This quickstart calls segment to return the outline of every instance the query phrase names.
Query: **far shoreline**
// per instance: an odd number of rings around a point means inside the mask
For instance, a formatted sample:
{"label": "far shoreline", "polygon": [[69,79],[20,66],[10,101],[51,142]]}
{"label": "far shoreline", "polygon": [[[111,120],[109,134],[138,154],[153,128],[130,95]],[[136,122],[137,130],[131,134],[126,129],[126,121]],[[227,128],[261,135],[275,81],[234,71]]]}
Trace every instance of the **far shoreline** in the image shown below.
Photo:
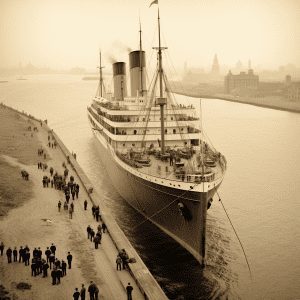
{"label": "far shoreline", "polygon": [[190,93],[186,93],[175,90],[174,93],[178,94],[179,95],[185,96],[193,98],[210,99],[227,101],[237,103],[250,105],[265,108],[282,111],[285,111],[295,113],[300,113],[300,105],[299,103],[299,108],[291,108],[274,105],[268,104],[264,104],[248,101],[250,100],[240,100],[245,98],[241,97],[238,99],[232,98],[235,96],[230,97],[226,97],[221,95],[213,95],[215,96],[207,95],[198,95]]}

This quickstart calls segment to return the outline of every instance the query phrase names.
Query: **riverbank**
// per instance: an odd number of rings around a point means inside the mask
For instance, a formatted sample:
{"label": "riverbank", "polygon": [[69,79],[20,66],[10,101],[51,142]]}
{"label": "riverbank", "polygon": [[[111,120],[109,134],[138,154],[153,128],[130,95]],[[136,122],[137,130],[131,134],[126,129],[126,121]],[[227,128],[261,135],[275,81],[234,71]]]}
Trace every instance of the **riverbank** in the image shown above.
{"label": "riverbank", "polygon": [[[166,299],[157,283],[155,281],[154,296],[156,288],[162,297],[153,298],[147,294],[152,282],[149,276],[144,284],[141,280],[149,275],[139,261],[139,257],[132,256],[131,245],[126,242],[127,238],[120,235],[115,227],[114,220],[110,220],[110,215],[101,204],[101,211],[109,232],[102,235],[102,243],[97,251],[86,236],[86,227],[90,224],[96,230],[97,223],[92,216],[91,211],[92,200],[99,202],[101,198],[96,195],[91,196],[88,192],[91,186],[85,184],[88,179],[83,172],[71,157],[68,167],[72,176],[81,187],[78,199],[74,200],[75,211],[72,220],[65,211],[58,212],[57,206],[58,200],[64,201],[64,196],[61,191],[51,188],[43,188],[42,179],[44,175],[50,176],[49,172],[37,168],[37,163],[41,160],[56,171],[61,174],[63,171],[62,164],[70,154],[56,135],[58,145],[57,149],[47,146],[49,129],[46,124],[30,118],[19,113],[4,106],[0,106],[0,111],[6,115],[8,119],[1,119],[1,127],[8,122],[15,122],[18,115],[25,123],[21,123],[20,127],[14,130],[7,125],[11,135],[18,133],[21,137],[28,129],[27,122],[31,122],[38,128],[38,132],[32,131],[26,138],[30,146],[28,153],[33,154],[32,158],[20,157],[11,152],[12,148],[22,149],[19,154],[24,155],[22,150],[26,147],[19,147],[11,137],[11,145],[5,152],[3,148],[8,144],[4,142],[0,149],[1,160],[5,165],[17,170],[10,179],[21,178],[20,170],[25,168],[29,175],[29,181],[22,180],[18,183],[14,180],[7,181],[5,186],[0,188],[9,194],[8,187],[12,188],[19,186],[31,192],[18,207],[7,211],[7,216],[0,219],[0,241],[4,241],[5,247],[16,247],[28,245],[31,250],[35,247],[40,247],[43,251],[54,242],[57,247],[57,256],[61,259],[66,259],[67,252],[72,251],[74,262],[72,268],[62,280],[60,285],[51,286],[50,278],[31,277],[29,268],[20,263],[7,264],[6,256],[0,257],[0,280],[9,292],[12,299],[71,299],[75,286],[80,289],[82,282],[87,286],[92,279],[98,286],[100,291],[100,299],[126,299],[125,287],[129,281],[134,289],[133,294],[135,299],[142,299],[146,297],[154,299]],[[118,251],[116,244],[125,248],[130,257],[136,258],[137,263],[130,266],[129,271],[116,271],[115,261]],[[30,290],[17,290],[17,282],[25,282],[32,286]],[[37,155],[37,149],[42,146],[46,154],[46,160]],[[83,203],[84,199],[89,200],[87,212],[84,210]],[[43,219],[52,221],[47,222]]]}
{"label": "riverbank", "polygon": [[293,102],[283,98],[279,97],[272,96],[257,98],[250,97],[236,96],[224,94],[216,93],[218,94],[207,94],[195,93],[191,91],[184,91],[178,88],[174,88],[173,92],[180,95],[196,98],[224,100],[226,101],[257,106],[267,108],[291,112],[300,113],[300,102]]}

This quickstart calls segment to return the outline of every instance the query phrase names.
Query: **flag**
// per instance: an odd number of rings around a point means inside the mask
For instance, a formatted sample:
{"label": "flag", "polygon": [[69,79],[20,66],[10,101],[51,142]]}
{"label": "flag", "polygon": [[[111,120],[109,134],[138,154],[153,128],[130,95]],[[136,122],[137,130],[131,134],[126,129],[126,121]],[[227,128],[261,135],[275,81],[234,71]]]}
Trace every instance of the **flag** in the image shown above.
{"label": "flag", "polygon": [[158,4],[158,0],[154,0],[154,2],[153,0],[149,6],[150,7],[154,4]]}

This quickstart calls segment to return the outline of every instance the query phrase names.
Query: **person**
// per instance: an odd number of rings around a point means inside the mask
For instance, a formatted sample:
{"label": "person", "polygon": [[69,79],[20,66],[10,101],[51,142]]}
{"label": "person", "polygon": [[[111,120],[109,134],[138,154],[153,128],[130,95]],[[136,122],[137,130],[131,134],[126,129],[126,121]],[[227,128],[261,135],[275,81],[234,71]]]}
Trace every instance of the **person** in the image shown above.
{"label": "person", "polygon": [[133,288],[129,282],[126,288],[127,296],[127,300],[132,300],[132,294]]}
{"label": "person", "polygon": [[100,299],[98,298],[99,296],[98,297],[99,293],[99,289],[95,283],[95,300],[96,300]]}
{"label": "person", "polygon": [[42,252],[40,248],[41,247],[38,247],[37,256],[40,260],[42,257]]}
{"label": "person", "polygon": [[84,285],[83,283],[82,286],[80,293],[80,296],[81,300],[85,300],[86,290],[85,286]]}
{"label": "person", "polygon": [[9,247],[6,252],[7,258],[8,259],[8,263],[11,263],[12,261],[12,251],[10,247]]}
{"label": "person", "polygon": [[[73,210],[71,206],[70,205],[69,212],[69,218],[72,219]],[[72,204],[72,203],[71,202],[71,204]]]}
{"label": "person", "polygon": [[73,213],[74,211],[74,204],[73,201],[70,205],[70,207],[72,210]]}
{"label": "person", "polygon": [[48,272],[49,266],[49,265],[45,260],[42,266],[43,272],[43,277],[47,277],[48,275],[47,270]]}
{"label": "person", "polygon": [[90,238],[91,228],[89,224],[87,227],[87,236],[89,240]]}
{"label": "person", "polygon": [[96,207],[95,212],[95,216],[97,223],[99,220],[100,212],[99,207]]}
{"label": "person", "polygon": [[53,242],[50,247],[51,252],[54,254],[55,257],[56,247]]}
{"label": "person", "polygon": [[120,270],[120,272],[122,268],[121,267],[122,260],[120,256],[118,255],[117,254],[116,263],[116,267],[117,271]]}
{"label": "person", "polygon": [[61,264],[62,272],[62,276],[66,276],[66,271],[67,265],[65,261],[63,259]]}
{"label": "person", "polygon": [[90,300],[95,300],[95,285],[92,280],[91,282],[90,280],[90,284],[88,288],[88,291],[90,295]]}
{"label": "person", "polygon": [[54,268],[51,273],[52,281],[52,285],[56,285],[56,271]]}
{"label": "person", "polygon": [[52,263],[54,268],[55,256],[52,252],[49,257],[50,270],[52,267]]}
{"label": "person", "polygon": [[86,199],[84,202],[84,210],[87,210],[87,205],[88,203]]}
{"label": "person", "polygon": [[92,212],[94,219],[96,216],[95,215],[96,205],[93,205],[92,208]]}
{"label": "person", "polygon": [[90,236],[90,240],[93,241],[95,234],[94,230],[92,229],[91,228]]}
{"label": "person", "polygon": [[13,251],[13,261],[16,262],[17,262],[17,258],[18,252],[16,246]]}
{"label": "person", "polygon": [[123,269],[127,269],[126,268],[128,265],[128,258],[129,258],[127,253],[126,253],[125,249],[122,249],[120,253],[119,254],[120,258],[121,256],[122,261],[122,265]]}
{"label": "person", "polygon": [[25,255],[25,266],[29,266],[30,262],[30,253],[29,249],[27,247],[28,250],[26,250]]}
{"label": "person", "polygon": [[22,246],[20,246],[19,253],[19,264],[21,261],[21,259],[23,263],[24,261],[24,256],[25,252]]}
{"label": "person", "polygon": [[73,188],[71,192],[72,198],[73,201],[75,198],[75,189]]}
{"label": "person", "polygon": [[107,228],[106,224],[103,222],[102,225],[102,229],[103,233],[105,233]]}
{"label": "person", "polygon": [[98,235],[96,235],[96,237],[94,239],[95,249],[98,249],[98,244],[99,246],[100,239]]}
{"label": "person", "polygon": [[71,269],[72,257],[72,255],[69,251],[67,257],[68,264],[68,268]]}
{"label": "person", "polygon": [[61,205],[61,201],[59,199],[58,204],[58,210],[60,213]]}
{"label": "person", "polygon": [[0,245],[0,252],[1,256],[3,256],[3,252],[5,247],[3,242],[1,242]]}
{"label": "person", "polygon": [[73,296],[74,300],[78,300],[80,296],[80,291],[79,293],[78,288],[75,288],[75,290],[73,294]]}
{"label": "person", "polygon": [[59,284],[60,284],[60,279],[62,276],[62,272],[60,268],[57,268],[56,271],[56,279],[57,279],[56,283]]}
{"label": "person", "polygon": [[80,188],[79,184],[76,184],[75,187],[75,191],[76,197],[78,200],[78,196]]}
{"label": "person", "polygon": [[36,276],[37,274],[37,268],[36,259],[34,258],[32,259],[31,268],[31,276]]}
{"label": "person", "polygon": [[49,256],[51,255],[51,251],[48,246],[45,252],[46,257],[47,261],[48,264],[49,261]]}

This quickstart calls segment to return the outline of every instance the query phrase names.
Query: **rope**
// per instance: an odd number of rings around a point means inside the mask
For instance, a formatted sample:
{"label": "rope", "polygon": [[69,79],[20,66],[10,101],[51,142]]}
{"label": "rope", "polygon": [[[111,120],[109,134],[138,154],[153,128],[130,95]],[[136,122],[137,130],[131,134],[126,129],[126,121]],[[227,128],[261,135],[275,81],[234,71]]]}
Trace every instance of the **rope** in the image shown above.
{"label": "rope", "polygon": [[249,262],[247,258],[247,256],[241,241],[234,226],[233,225],[233,224],[228,214],[222,201],[218,192],[217,190],[216,192],[217,194],[224,210],[229,221],[231,225],[238,240],[243,252],[248,268],[250,275],[251,280],[253,279],[251,270]]}
{"label": "rope", "polygon": [[191,190],[196,186],[200,184],[201,183],[197,183],[188,190],[183,193],[179,196],[178,196],[171,202],[156,212],[150,216],[149,217],[145,216],[146,218],[146,219],[137,225],[132,228],[135,229],[143,224],[149,220],[150,220],[155,216],[157,215],[164,210],[170,206],[185,194]]}

